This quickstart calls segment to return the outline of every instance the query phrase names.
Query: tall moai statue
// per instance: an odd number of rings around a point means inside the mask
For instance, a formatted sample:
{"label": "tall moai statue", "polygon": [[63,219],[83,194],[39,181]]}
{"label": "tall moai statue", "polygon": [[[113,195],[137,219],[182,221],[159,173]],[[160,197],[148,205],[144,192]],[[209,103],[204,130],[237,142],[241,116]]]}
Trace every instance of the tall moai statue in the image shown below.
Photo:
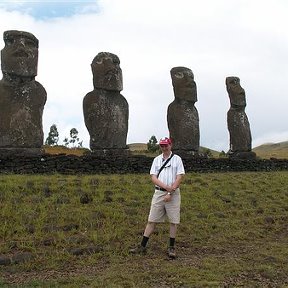
{"label": "tall moai statue", "polygon": [[241,87],[240,83],[240,79],[237,77],[226,77],[226,87],[230,100],[230,108],[227,114],[227,121],[230,138],[230,147],[228,152],[229,158],[246,159],[255,159],[256,155],[252,150],[252,140],[249,121],[247,116],[245,112],[246,102],[245,90]]}
{"label": "tall moai statue", "polygon": [[0,80],[0,153],[3,152],[7,155],[8,151],[33,153],[40,152],[44,137],[43,130],[42,119],[44,107],[47,98],[47,94],[43,86],[35,80],[37,74],[38,56],[38,39],[32,34],[28,32],[14,30],[4,31],[4,37],[5,46],[1,51],[1,69],[4,77]]}
{"label": "tall moai statue", "polygon": [[183,157],[195,156],[199,156],[200,137],[199,120],[198,111],[194,105],[197,101],[197,89],[193,73],[189,68],[183,67],[175,67],[170,70],[175,98],[173,102],[169,104],[167,114],[168,129],[173,143],[173,151],[174,151]]}
{"label": "tall moai statue", "polygon": [[128,103],[124,97],[119,93],[123,88],[122,71],[120,67],[120,61],[117,55],[107,52],[99,52],[93,60],[91,65],[93,77],[93,82],[94,90],[88,93],[83,100],[83,109],[85,124],[90,135],[90,148],[94,154],[104,155],[112,154],[110,155],[119,154],[123,155],[128,153],[127,144],[126,144],[128,129],[129,107]]}

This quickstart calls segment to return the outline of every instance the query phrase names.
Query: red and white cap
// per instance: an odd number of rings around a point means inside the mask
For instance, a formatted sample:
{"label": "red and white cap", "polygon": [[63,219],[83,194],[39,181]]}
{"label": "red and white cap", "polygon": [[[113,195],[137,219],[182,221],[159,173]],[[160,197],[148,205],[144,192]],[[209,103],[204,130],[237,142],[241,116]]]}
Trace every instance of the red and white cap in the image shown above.
{"label": "red and white cap", "polygon": [[172,143],[171,139],[167,137],[164,137],[160,139],[159,144],[160,145],[171,145]]}

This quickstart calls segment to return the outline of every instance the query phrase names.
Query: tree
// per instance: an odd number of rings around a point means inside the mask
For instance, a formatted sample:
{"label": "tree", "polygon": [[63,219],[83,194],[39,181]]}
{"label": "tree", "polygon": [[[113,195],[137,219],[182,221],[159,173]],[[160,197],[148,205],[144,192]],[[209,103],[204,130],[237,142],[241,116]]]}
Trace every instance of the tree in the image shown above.
{"label": "tree", "polygon": [[149,140],[149,142],[147,144],[147,148],[149,152],[155,152],[159,149],[159,145],[156,143],[158,142],[156,137],[153,134]]}
{"label": "tree", "polygon": [[72,128],[70,131],[70,141],[69,141],[73,146],[74,147],[75,147],[75,143],[76,141],[79,142],[78,134],[78,130],[76,128]]}
{"label": "tree", "polygon": [[47,145],[52,146],[57,145],[57,144],[59,140],[59,134],[57,128],[57,127],[54,123],[50,128],[50,130],[48,134],[48,137],[46,138],[45,145]]}
{"label": "tree", "polygon": [[68,148],[71,143],[74,149],[77,145],[78,148],[82,148],[83,146],[83,139],[81,142],[78,136],[78,130],[76,128],[72,128],[70,131],[70,138],[66,137],[65,138],[63,141],[64,145]]}
{"label": "tree", "polygon": [[69,141],[67,137],[65,137],[65,139],[63,141],[65,146],[68,147],[69,145]]}

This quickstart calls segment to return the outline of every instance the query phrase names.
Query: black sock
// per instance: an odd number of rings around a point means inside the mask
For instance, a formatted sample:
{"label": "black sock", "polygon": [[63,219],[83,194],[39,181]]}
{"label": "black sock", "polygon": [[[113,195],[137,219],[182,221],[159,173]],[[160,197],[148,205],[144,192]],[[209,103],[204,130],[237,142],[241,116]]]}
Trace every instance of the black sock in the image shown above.
{"label": "black sock", "polygon": [[175,243],[175,238],[171,238],[170,236],[170,242],[169,240],[170,246],[170,247],[174,247]]}
{"label": "black sock", "polygon": [[141,246],[146,247],[147,243],[149,239],[149,237],[143,236],[143,238],[141,242]]}

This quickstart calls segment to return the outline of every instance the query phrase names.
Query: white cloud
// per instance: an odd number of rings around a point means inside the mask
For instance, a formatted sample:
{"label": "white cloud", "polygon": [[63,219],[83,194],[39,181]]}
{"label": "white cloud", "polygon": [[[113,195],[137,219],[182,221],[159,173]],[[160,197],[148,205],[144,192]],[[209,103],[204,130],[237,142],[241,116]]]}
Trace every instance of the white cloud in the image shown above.
{"label": "white cloud", "polygon": [[254,147],[260,141],[266,142],[287,141],[287,115],[288,89],[286,83],[288,76],[287,57],[288,45],[287,18],[288,2],[281,0],[270,1],[226,0],[181,0],[177,1],[167,0],[147,1],[124,0],[104,0],[97,3],[101,10],[96,13],[81,14],[66,18],[52,18],[44,20],[37,20],[19,11],[15,12],[0,11],[0,33],[12,29],[32,32],[39,40],[39,65],[37,80],[47,89],[48,97],[44,112],[45,137],[54,122],[60,133],[60,139],[68,136],[69,128],[77,128],[85,146],[89,146],[89,136],[84,124],[82,108],[83,97],[93,89],[90,64],[98,52],[106,51],[118,54],[123,72],[124,86],[122,93],[128,101],[130,110],[128,142],[147,142],[152,134],[158,138],[167,134],[166,112],[168,106],[174,99],[170,76],[170,69],[175,66],[185,66],[191,68],[194,73],[198,89],[198,101],[195,105],[199,112],[200,120],[201,145],[214,149],[227,151],[229,147],[226,114],[229,108],[229,100],[225,85],[225,77],[230,76],[238,76],[246,93],[247,106],[246,111],[250,122]]}

